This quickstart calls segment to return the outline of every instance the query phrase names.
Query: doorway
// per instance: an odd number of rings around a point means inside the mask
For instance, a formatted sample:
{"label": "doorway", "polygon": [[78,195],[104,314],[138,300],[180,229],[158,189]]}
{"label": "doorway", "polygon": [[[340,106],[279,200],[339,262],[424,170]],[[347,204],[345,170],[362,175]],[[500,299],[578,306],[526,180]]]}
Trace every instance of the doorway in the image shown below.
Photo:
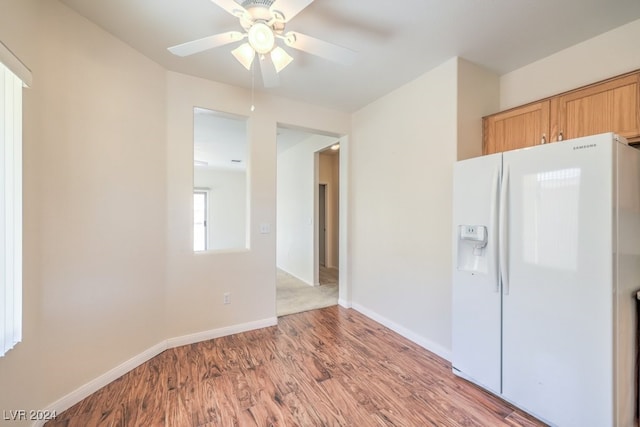
{"label": "doorway", "polygon": [[316,285],[339,285],[339,261],[340,221],[340,163],[339,144],[335,143],[320,150],[316,156],[316,183],[317,187],[316,208],[317,226],[315,243],[317,256],[314,268],[315,275],[314,279]]}
{"label": "doorway", "polygon": [[319,218],[318,225],[319,253],[319,265],[322,267],[326,267],[326,198],[326,190],[327,184],[319,184],[319,193],[318,214]]}
{"label": "doorway", "polygon": [[[277,316],[339,304],[343,290],[339,288],[338,265],[346,260],[339,259],[338,247],[346,246],[338,232],[338,224],[344,214],[340,210],[339,198],[343,196],[339,192],[341,172],[346,175],[345,165],[340,166],[340,158],[335,150],[329,150],[339,139],[335,136],[329,136],[304,130],[278,127],[277,186],[277,216],[276,237],[277,255],[276,259],[277,275],[276,284]],[[290,291],[295,293],[314,294],[325,301],[316,306],[301,304],[287,310],[281,308]]]}

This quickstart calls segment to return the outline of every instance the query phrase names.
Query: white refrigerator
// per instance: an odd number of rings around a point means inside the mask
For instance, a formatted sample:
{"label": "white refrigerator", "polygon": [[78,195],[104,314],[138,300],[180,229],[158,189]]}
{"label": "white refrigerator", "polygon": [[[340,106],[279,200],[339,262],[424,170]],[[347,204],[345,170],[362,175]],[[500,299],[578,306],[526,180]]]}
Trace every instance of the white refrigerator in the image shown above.
{"label": "white refrigerator", "polygon": [[640,287],[640,152],[612,133],[608,133],[490,155],[457,162],[454,169],[453,225],[452,364],[454,373],[479,385],[551,425],[566,427],[632,427],[635,418],[636,292]]}

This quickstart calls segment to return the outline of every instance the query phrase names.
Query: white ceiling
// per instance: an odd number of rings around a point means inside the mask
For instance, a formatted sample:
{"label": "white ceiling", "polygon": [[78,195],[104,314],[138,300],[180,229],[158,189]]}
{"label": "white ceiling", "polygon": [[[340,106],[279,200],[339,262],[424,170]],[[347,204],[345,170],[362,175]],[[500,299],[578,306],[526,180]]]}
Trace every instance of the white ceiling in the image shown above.
{"label": "white ceiling", "polygon": [[[207,169],[245,171],[247,166],[248,153],[247,122],[246,118],[197,107],[194,110],[194,167],[201,169]],[[279,126],[277,132],[277,150],[279,154],[314,135],[304,130]],[[338,137],[328,139],[328,145],[338,142]],[[337,154],[337,152],[328,151],[328,154]]]}
{"label": "white ceiling", "polygon": [[205,168],[243,171],[246,170],[247,152],[247,118],[238,117],[202,108],[194,108],[194,167]]}
{"label": "white ceiling", "polygon": [[[455,56],[459,56],[503,74],[621,25],[640,18],[640,0],[315,0],[287,24],[286,30],[294,30],[357,51],[358,55],[354,65],[341,65],[286,47],[295,60],[280,73],[280,85],[267,91],[276,95],[350,112],[354,111]],[[240,30],[238,20],[209,0],[60,0],[67,5],[168,69],[240,87],[251,88],[251,73],[242,67],[230,54],[236,43],[187,57],[176,57],[167,51],[167,47],[230,30]]]}

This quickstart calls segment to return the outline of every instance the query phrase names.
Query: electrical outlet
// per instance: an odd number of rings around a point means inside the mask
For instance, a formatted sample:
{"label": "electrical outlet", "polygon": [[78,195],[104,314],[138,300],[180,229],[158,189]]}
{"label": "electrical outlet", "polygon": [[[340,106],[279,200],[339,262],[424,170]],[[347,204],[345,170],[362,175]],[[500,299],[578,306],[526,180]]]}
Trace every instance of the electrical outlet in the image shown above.
{"label": "electrical outlet", "polygon": [[223,294],[223,304],[229,304],[231,303],[230,298],[230,294],[231,293],[227,292]]}

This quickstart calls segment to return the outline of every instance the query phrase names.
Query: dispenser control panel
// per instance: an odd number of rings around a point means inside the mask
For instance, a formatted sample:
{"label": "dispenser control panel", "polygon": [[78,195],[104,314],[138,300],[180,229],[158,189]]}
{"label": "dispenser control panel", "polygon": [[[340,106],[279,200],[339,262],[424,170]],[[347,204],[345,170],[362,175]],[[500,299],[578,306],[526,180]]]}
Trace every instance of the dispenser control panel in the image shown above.
{"label": "dispenser control panel", "polygon": [[488,272],[487,241],[488,234],[486,226],[480,225],[459,225],[459,232],[457,250],[457,270],[466,271],[472,274],[481,273],[485,274]]}
{"label": "dispenser control panel", "polygon": [[485,226],[477,225],[460,225],[460,240],[469,240],[473,241],[486,243],[487,239],[487,229]]}

